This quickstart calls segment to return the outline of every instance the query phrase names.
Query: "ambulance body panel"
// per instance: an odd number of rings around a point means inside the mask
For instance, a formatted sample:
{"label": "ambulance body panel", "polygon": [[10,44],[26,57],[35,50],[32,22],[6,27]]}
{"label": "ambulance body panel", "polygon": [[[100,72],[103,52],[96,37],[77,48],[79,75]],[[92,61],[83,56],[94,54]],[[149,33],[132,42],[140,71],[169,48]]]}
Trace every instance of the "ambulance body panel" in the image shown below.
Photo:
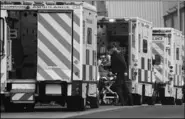
{"label": "ambulance body panel", "polygon": [[[79,2],[71,3],[73,2],[39,2],[25,1],[15,5],[14,3],[8,4],[7,3],[1,4],[1,11],[8,15],[3,17],[6,19],[7,27],[9,27],[10,31],[5,30],[5,36],[10,36],[4,40],[8,45],[3,47],[8,50],[4,53],[6,54],[9,50],[10,55],[5,55],[5,59],[7,60],[7,64],[2,61],[0,62],[6,65],[7,70],[1,66],[8,77],[4,79],[7,85],[5,90],[6,94],[5,98],[10,101],[6,101],[5,105],[7,104],[21,103],[26,105],[28,103],[33,105],[38,102],[45,103],[49,103],[53,100],[63,106],[67,103],[68,108],[75,107],[80,109],[84,109],[88,100],[91,107],[98,107],[98,101],[97,78],[95,74],[97,74],[96,55],[96,26],[97,22],[96,17],[96,8],[87,3]],[[90,40],[90,44],[85,43]],[[85,50],[89,53],[84,54]],[[85,24],[87,27],[83,28]]]}
{"label": "ambulance body panel", "polygon": [[164,89],[165,89],[164,93],[164,97],[166,98],[170,98],[177,99],[177,100],[182,99],[182,87],[184,82],[183,79],[183,74],[182,76],[183,70],[182,70],[184,55],[184,37],[182,34],[182,32],[172,28],[153,28],[153,32],[152,49],[152,53],[155,57],[155,55],[159,55],[161,57],[161,61],[159,65],[155,65],[154,63],[154,77],[155,81],[164,83],[165,84]]}

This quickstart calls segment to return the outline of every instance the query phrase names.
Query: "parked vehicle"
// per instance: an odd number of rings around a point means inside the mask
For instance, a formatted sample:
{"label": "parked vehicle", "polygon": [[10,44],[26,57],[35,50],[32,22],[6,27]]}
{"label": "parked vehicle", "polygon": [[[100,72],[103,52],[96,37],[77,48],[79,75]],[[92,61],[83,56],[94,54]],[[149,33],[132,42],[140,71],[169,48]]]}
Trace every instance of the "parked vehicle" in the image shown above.
{"label": "parked vehicle", "polygon": [[67,108],[75,108],[79,110],[84,110],[87,103],[93,108],[99,108],[99,98],[97,86],[97,77],[96,52],[97,48],[96,35],[97,27],[96,8],[88,3],[82,2],[34,2],[30,1],[16,2],[8,2],[6,1],[1,3],[1,46],[1,60],[0,72],[1,74],[1,99],[7,112],[13,109],[17,110],[19,108],[23,109],[25,107],[28,109],[32,110],[37,102],[44,103],[49,103],[53,101],[63,106],[67,103]]}
{"label": "parked vehicle", "polygon": [[156,60],[153,66],[154,70],[154,79],[164,84],[163,87],[163,91],[160,93],[163,93],[163,99],[161,103],[164,104],[182,104],[182,96],[183,98],[182,91],[182,87],[184,83],[183,76],[183,68],[184,50],[185,52],[184,45],[184,37],[182,34],[182,32],[172,28],[153,28],[153,32],[152,49],[152,53]]}

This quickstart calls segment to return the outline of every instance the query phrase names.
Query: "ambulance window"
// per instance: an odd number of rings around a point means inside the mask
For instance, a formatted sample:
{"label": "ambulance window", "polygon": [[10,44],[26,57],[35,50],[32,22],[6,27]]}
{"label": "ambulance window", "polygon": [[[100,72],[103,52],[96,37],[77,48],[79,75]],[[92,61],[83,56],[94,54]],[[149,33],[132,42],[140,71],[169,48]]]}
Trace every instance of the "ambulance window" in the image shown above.
{"label": "ambulance window", "polygon": [[3,50],[4,36],[4,19],[2,18],[0,18],[0,28],[1,26],[0,33],[0,55],[2,55]]}
{"label": "ambulance window", "polygon": [[148,45],[147,40],[143,39],[143,52],[146,53],[147,53]]}
{"label": "ambulance window", "polygon": [[155,56],[155,65],[160,65],[161,61],[161,56],[157,54]]}
{"label": "ambulance window", "polygon": [[179,60],[179,48],[176,48],[176,60]]}
{"label": "ambulance window", "polygon": [[92,28],[87,28],[87,42],[88,44],[92,44]]}

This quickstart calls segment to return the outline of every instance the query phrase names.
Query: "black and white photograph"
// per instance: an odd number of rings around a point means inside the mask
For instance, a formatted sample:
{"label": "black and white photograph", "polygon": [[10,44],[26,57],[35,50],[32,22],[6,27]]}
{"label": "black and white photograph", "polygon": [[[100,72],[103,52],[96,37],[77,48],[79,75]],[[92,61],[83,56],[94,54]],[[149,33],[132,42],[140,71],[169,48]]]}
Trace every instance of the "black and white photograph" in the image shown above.
{"label": "black and white photograph", "polygon": [[0,0],[0,101],[1,99],[0,110],[1,118],[77,118],[185,118],[185,0],[87,0]]}

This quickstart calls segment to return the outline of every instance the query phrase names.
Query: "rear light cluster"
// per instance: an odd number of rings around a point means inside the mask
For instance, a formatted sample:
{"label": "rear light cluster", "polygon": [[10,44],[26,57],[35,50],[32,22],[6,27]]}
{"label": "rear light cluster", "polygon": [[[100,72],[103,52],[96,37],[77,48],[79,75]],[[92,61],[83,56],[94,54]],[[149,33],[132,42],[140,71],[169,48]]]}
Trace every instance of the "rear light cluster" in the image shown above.
{"label": "rear light cluster", "polygon": [[73,81],[72,88],[72,95],[75,96],[80,96],[81,94],[81,90],[82,86],[81,88],[81,82],[75,81]]}

